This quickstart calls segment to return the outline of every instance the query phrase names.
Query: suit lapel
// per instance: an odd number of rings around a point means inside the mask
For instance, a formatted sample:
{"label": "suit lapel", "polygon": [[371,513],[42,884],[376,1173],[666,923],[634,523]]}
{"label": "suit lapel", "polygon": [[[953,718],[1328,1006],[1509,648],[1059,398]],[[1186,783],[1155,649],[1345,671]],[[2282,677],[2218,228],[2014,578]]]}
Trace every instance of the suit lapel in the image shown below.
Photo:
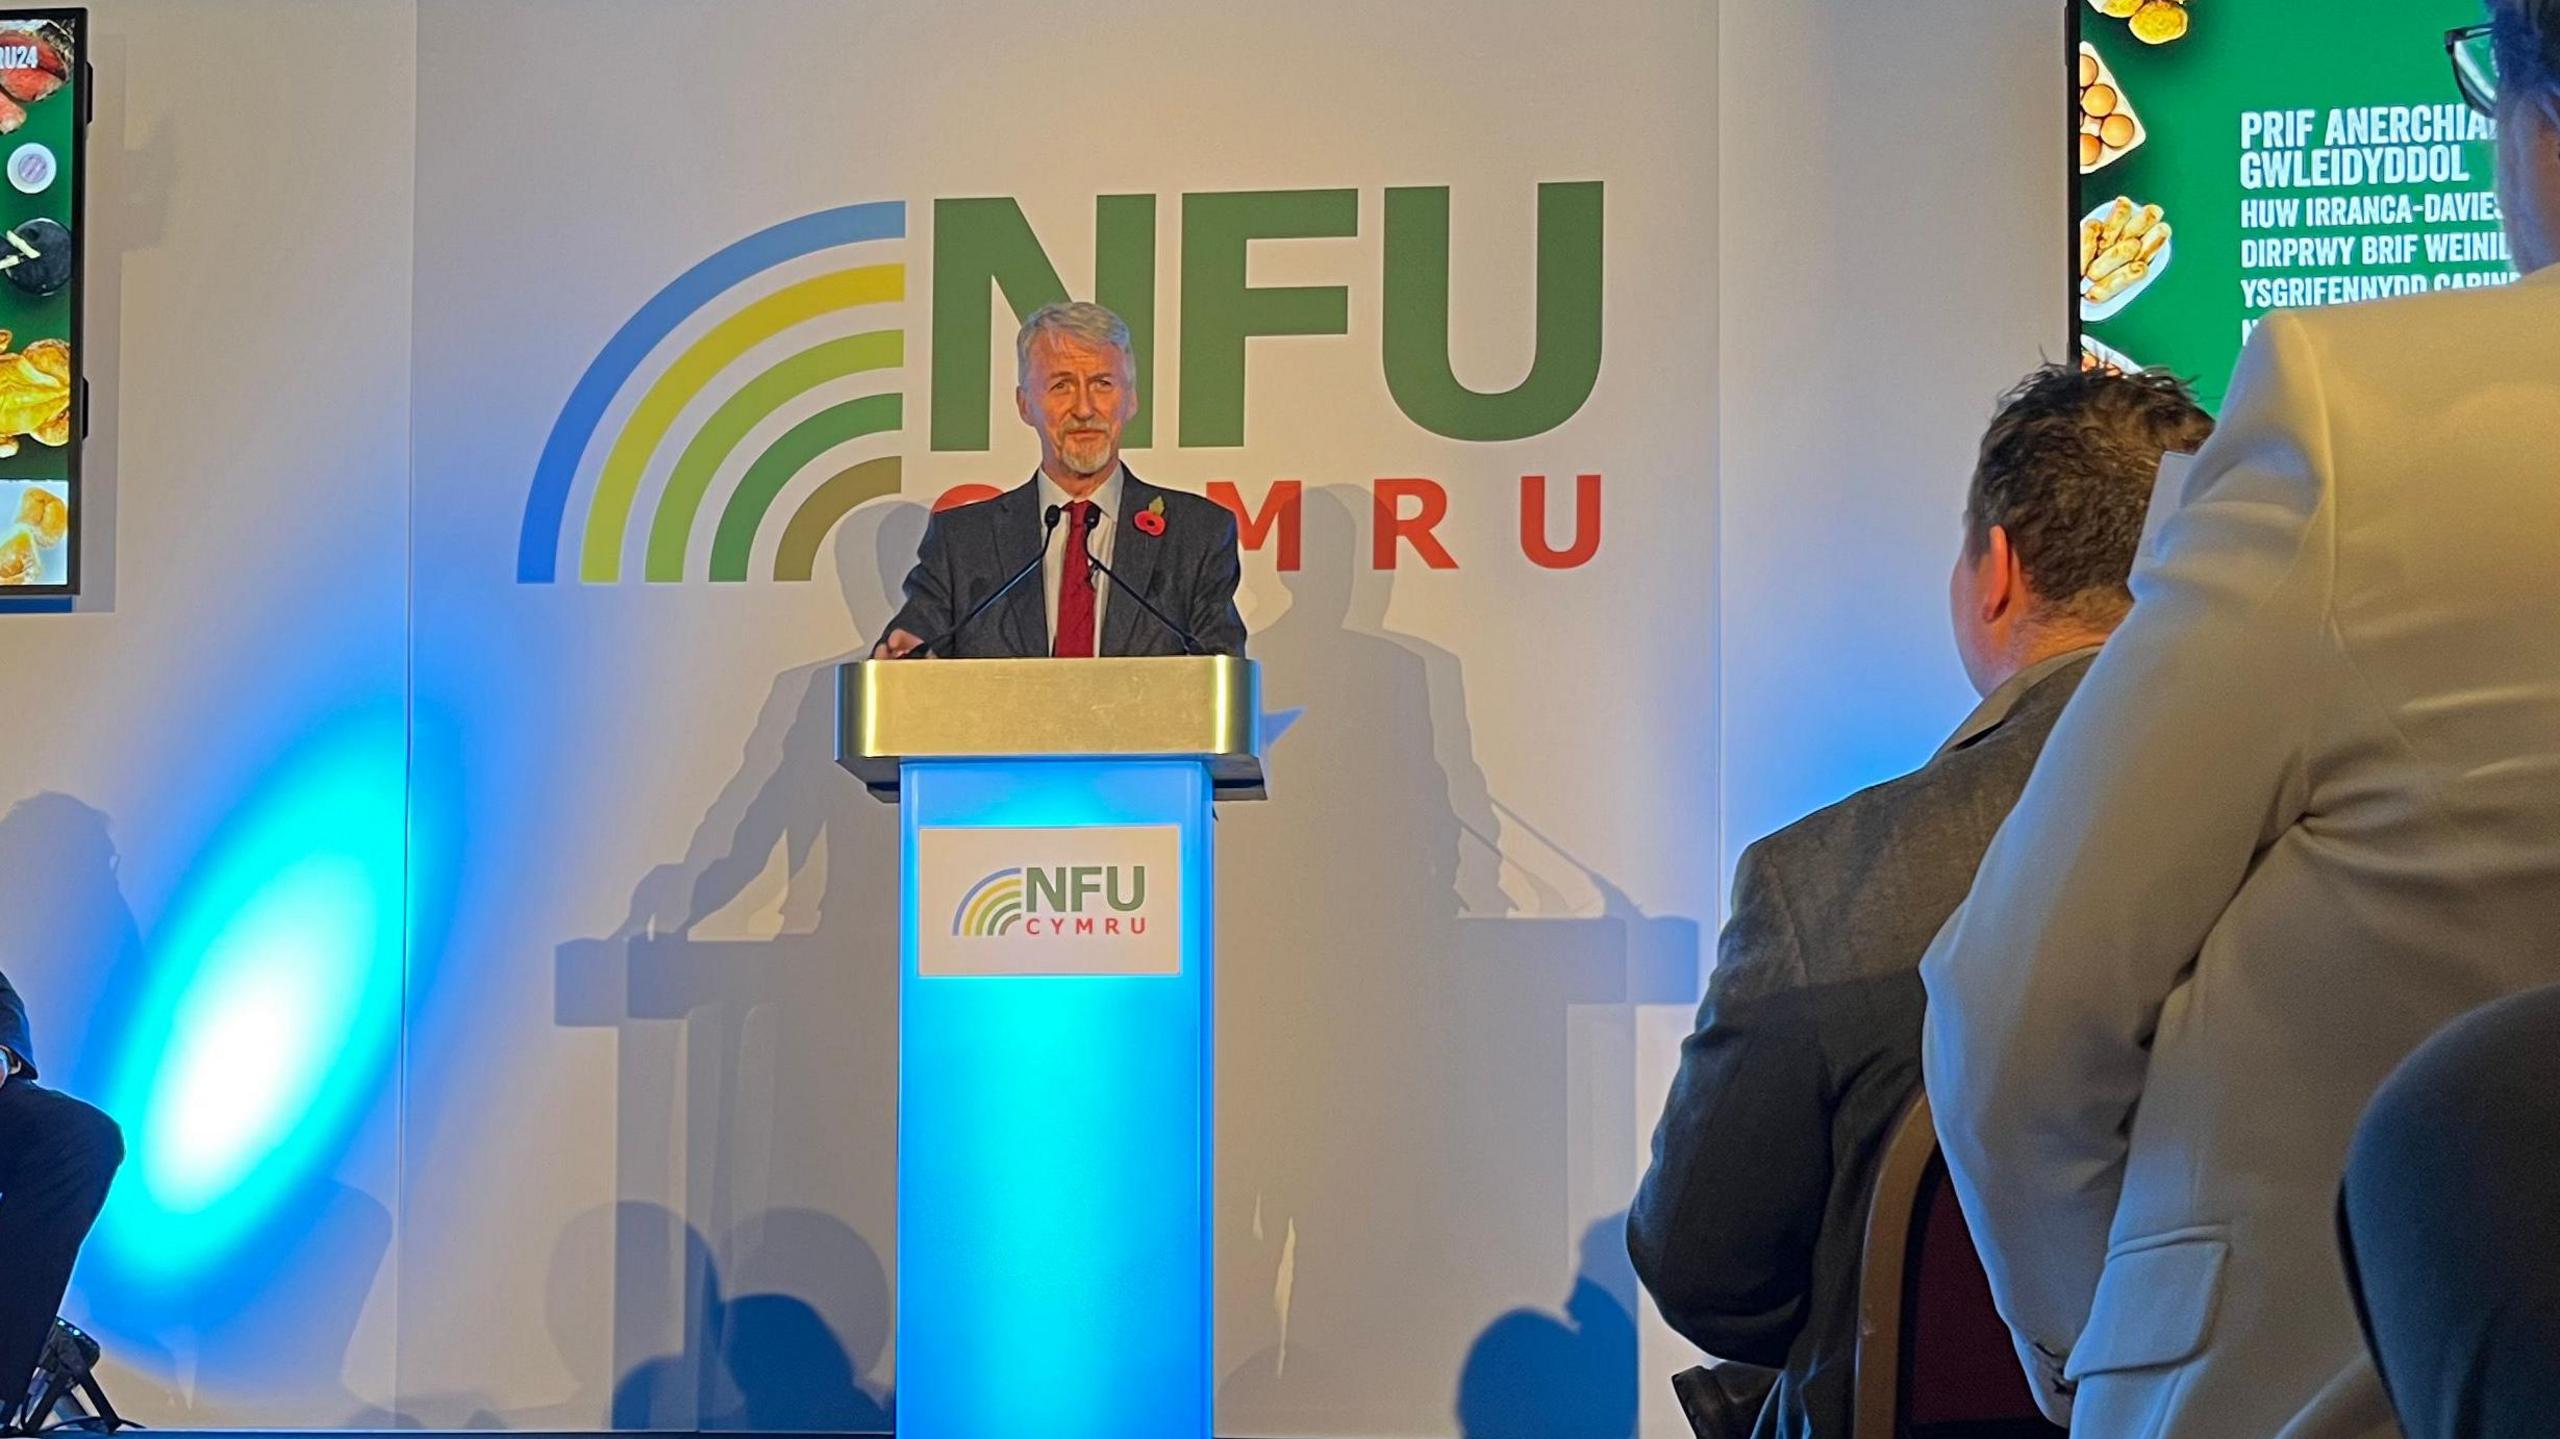
{"label": "suit lapel", "polygon": [[[1041,542],[1037,477],[1000,497],[995,506],[995,541],[998,582],[1013,575]],[[1036,573],[1028,577],[1000,604],[1000,628],[1008,647],[1006,653],[1015,657],[1036,657],[1048,654],[1044,577]]]}
{"label": "suit lapel", "polygon": [[[1110,564],[1130,590],[1146,595],[1162,549],[1169,537],[1146,534],[1132,521],[1162,493],[1123,468],[1121,513],[1115,515]],[[1132,643],[1141,628],[1162,629],[1127,591],[1113,594],[1104,611],[1104,621],[1097,652],[1106,656],[1125,656],[1139,652]],[[1097,582],[1108,586],[1109,580],[1097,574]]]}

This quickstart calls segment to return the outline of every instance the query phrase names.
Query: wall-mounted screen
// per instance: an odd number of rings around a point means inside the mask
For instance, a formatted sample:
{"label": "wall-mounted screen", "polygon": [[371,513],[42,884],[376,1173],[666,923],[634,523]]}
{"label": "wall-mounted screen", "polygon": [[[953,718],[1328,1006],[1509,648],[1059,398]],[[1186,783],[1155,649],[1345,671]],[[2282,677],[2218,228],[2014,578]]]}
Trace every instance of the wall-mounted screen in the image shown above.
{"label": "wall-mounted screen", "polygon": [[2483,18],[2476,0],[2072,0],[2074,321],[2083,365],[2166,368],[2195,382],[2201,400],[2217,414],[2243,339],[2267,312],[2506,282],[2513,277],[2494,194],[2492,124],[2462,101],[2445,33]]}
{"label": "wall-mounted screen", "polygon": [[84,60],[88,12],[80,9],[0,10],[0,594],[73,594],[79,586],[83,507],[81,449],[85,416],[80,319],[85,127],[91,97]]}

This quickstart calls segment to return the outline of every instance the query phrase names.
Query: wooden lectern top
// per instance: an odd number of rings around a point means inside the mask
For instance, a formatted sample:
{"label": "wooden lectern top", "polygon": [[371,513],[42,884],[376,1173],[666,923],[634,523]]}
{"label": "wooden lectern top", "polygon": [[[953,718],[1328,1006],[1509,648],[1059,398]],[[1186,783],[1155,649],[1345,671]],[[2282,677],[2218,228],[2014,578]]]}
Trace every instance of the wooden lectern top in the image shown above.
{"label": "wooden lectern top", "polygon": [[838,760],[884,802],[896,800],[902,761],[913,759],[1190,757],[1208,764],[1217,800],[1265,798],[1261,757],[1258,665],[1238,656],[1169,657],[950,659],[859,661],[838,666]]}

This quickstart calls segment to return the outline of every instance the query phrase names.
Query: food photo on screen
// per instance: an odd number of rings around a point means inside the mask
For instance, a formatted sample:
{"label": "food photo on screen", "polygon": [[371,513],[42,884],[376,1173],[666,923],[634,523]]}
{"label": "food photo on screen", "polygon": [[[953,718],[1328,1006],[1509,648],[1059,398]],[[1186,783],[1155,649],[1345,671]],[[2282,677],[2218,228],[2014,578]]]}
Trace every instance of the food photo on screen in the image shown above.
{"label": "food photo on screen", "polygon": [[2490,122],[2464,105],[2445,61],[2444,32],[2480,18],[2479,0],[2326,0],[2318,6],[2235,0],[2088,0],[2076,5],[2066,59],[2077,99],[2070,135],[2075,288],[2072,316],[2083,364],[2112,367],[2128,355],[2188,379],[2207,408],[2217,410],[2247,335],[2271,312],[2502,283],[2514,278],[2493,195]]}
{"label": "food photo on screen", "polygon": [[0,531],[0,586],[57,586],[67,583],[67,557],[65,549],[71,522],[69,498],[62,482],[0,481],[0,516],[8,519]]}
{"label": "food photo on screen", "polygon": [[66,16],[0,11],[0,588],[67,592],[76,588],[81,502],[79,427],[79,164],[83,100],[78,21]]}

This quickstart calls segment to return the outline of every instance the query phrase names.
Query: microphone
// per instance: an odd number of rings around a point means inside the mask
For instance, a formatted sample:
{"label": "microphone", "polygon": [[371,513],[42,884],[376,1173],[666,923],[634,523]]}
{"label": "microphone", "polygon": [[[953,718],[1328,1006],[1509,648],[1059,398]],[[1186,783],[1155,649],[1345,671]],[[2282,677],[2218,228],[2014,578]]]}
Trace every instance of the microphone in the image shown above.
{"label": "microphone", "polygon": [[1132,585],[1121,577],[1094,554],[1091,547],[1093,532],[1089,525],[1083,536],[1084,557],[1094,569],[1101,571],[1114,586],[1134,600],[1147,612],[1174,634],[1181,642],[1186,653],[1192,655],[1206,655],[1208,651],[1191,632],[1175,622]]}
{"label": "microphone", "polygon": [[982,599],[948,630],[910,650],[905,658],[928,657],[931,650],[954,640],[973,622],[1027,578],[1041,569],[1048,548],[1063,515],[1062,507],[1053,504],[1048,507],[1043,518],[1043,530],[1040,548],[1027,563],[1002,585]]}

